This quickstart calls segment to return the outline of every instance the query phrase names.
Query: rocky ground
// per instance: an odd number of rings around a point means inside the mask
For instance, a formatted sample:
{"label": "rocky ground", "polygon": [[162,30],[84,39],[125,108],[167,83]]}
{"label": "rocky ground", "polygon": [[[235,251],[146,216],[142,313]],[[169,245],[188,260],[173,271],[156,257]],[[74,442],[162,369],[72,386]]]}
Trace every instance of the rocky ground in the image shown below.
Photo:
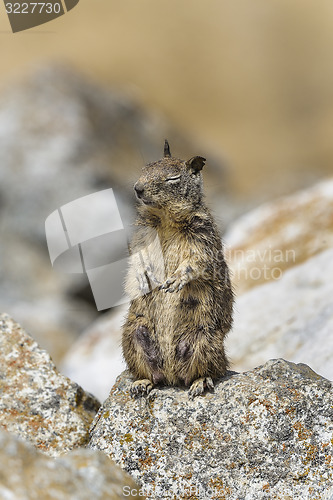
{"label": "rocky ground", "polygon": [[[70,452],[57,459],[53,459],[38,451],[31,445],[13,434],[0,430],[0,464],[1,468],[0,489],[0,495],[1,499],[26,500],[44,499],[49,500],[121,500],[125,498],[141,498],[134,492],[138,487],[128,474],[115,465],[103,453],[80,448]],[[124,486],[129,493],[124,496]]]}
{"label": "rocky ground", "polygon": [[[3,313],[0,317],[0,461],[1,468],[0,479],[0,499],[31,500],[36,499],[55,500],[94,499],[101,500],[108,499],[113,500],[125,498],[123,489],[126,485],[130,490],[137,488],[131,478],[102,454],[85,449],[89,439],[89,428],[100,405],[97,399],[58,371],[47,353],[12,319]],[[138,498],[134,495],[128,498]]]}
{"label": "rocky ground", "polygon": [[204,498],[225,499],[330,499],[333,492],[332,474],[333,470],[333,384],[302,363],[296,364],[280,359],[275,359],[244,373],[231,372],[215,383],[215,390],[190,401],[187,388],[156,388],[147,396],[131,397],[129,390],[132,379],[126,371],[120,375],[107,398],[101,406],[93,396],[58,372],[47,353],[7,314],[0,317],[1,362],[0,383],[0,496],[5,499],[26,500],[41,498],[48,500],[67,499],[169,498],[200,499]]}
{"label": "rocky ground", "polygon": [[234,327],[227,341],[227,347],[234,369],[249,369],[264,362],[269,358],[281,355],[287,359],[308,364],[322,375],[333,380],[333,365],[332,361],[333,353],[333,285],[332,281],[333,271],[333,249],[329,249],[317,255],[300,265],[293,268],[286,272],[280,280],[270,282],[252,289],[238,298],[235,310]]}
{"label": "rocky ground", "polygon": [[249,212],[234,222],[224,236],[227,257],[232,272],[235,291],[239,295],[253,287],[281,277],[283,272],[307,260],[311,257],[325,250],[333,247],[333,178],[330,178],[307,189],[265,204]]}
{"label": "rocky ground", "polygon": [[54,456],[78,446],[83,446],[87,441],[87,431],[100,404],[94,396],[85,392],[78,384],[74,383],[59,373],[47,352],[41,349],[35,341],[15,322],[8,315],[2,314],[0,318],[1,337],[0,342],[0,374],[1,384],[0,423],[1,427],[29,441],[49,455]]}

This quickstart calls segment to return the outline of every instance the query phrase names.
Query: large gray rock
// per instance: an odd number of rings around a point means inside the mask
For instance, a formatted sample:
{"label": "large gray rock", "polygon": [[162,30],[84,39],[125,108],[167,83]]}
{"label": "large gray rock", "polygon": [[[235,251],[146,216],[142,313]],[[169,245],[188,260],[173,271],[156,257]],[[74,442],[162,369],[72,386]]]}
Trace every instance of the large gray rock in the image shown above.
{"label": "large gray rock", "polygon": [[256,287],[237,298],[233,330],[227,340],[227,348],[234,370],[246,370],[263,363],[267,359],[281,356],[295,362],[303,362],[308,364],[316,371],[328,379],[333,380],[333,301],[333,248],[316,255],[302,264],[292,268],[284,273],[281,279]]}
{"label": "large gray rock", "polygon": [[333,492],[333,392],[331,383],[318,375],[305,365],[297,365],[280,359],[271,361],[247,373],[230,373],[216,384],[214,393],[208,393],[191,401],[183,388],[166,388],[154,389],[148,397],[131,398],[129,392],[131,380],[126,371],[120,376],[109,397],[100,409],[91,428],[90,447],[104,451],[126,470],[143,486],[149,498],[154,499],[168,497],[175,498],[212,498],[236,500],[277,499],[328,499]]}
{"label": "large gray rock", "polygon": [[48,457],[38,451],[31,445],[9,433],[0,430],[0,499],[5,500],[118,500],[128,498],[140,498],[136,495],[126,494],[139,489],[127,474],[114,464],[101,452],[82,449],[69,452],[66,456],[56,459]]}
{"label": "large gray rock", "polygon": [[85,392],[80,386],[58,372],[48,353],[40,348],[36,342],[15,322],[7,314],[0,314],[0,426],[32,443],[39,449],[52,456],[56,456],[75,447],[83,446],[87,443],[89,427],[99,407],[99,402],[90,394]]}
{"label": "large gray rock", "polygon": [[312,257],[333,246],[333,178],[328,178],[307,189],[296,192],[288,196],[277,199],[256,208],[234,221],[225,235],[226,254],[232,273],[231,274],[237,295],[261,284],[278,279],[284,271],[302,263]]}

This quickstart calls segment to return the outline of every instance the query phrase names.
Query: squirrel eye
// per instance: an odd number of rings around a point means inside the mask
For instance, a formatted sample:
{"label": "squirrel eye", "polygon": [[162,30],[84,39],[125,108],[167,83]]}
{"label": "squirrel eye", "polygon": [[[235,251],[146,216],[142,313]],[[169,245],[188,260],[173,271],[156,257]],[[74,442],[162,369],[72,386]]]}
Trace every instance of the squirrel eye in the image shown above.
{"label": "squirrel eye", "polygon": [[169,177],[165,179],[166,181],[167,182],[172,183],[176,183],[180,181],[180,175],[176,175],[176,176]]}

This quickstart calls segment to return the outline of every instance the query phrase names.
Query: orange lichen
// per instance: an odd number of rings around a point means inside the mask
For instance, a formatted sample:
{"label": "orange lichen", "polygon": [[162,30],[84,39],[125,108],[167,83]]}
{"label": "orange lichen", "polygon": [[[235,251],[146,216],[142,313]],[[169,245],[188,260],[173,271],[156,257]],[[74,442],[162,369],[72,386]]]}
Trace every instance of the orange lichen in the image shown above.
{"label": "orange lichen", "polygon": [[126,441],[128,443],[133,441],[133,437],[130,433],[126,433],[124,436],[124,441]]}
{"label": "orange lichen", "polygon": [[293,425],[294,429],[298,432],[298,437],[300,440],[304,440],[310,437],[311,436],[311,432],[303,426],[301,422],[297,422]]}

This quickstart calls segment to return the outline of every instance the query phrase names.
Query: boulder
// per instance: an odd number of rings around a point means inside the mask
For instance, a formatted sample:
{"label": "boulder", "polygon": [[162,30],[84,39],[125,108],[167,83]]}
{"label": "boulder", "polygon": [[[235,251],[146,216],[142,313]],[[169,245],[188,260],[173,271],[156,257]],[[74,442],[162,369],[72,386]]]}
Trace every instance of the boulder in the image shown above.
{"label": "boulder", "polygon": [[100,409],[91,428],[90,448],[102,450],[119,464],[139,483],[149,498],[154,499],[165,498],[168,494],[172,498],[209,498],[237,500],[266,499],[328,499],[333,492],[332,474],[333,470],[333,395],[332,384],[312,371],[308,366],[279,359],[270,361],[246,373],[228,372],[227,376],[217,382],[213,393],[207,393],[193,400],[188,399],[188,391],[182,388],[163,387],[154,389],[149,396],[141,396],[134,400],[130,395],[131,376],[125,371],[118,379],[109,396]]}
{"label": "boulder", "polygon": [[48,353],[40,348],[36,342],[15,321],[5,314],[0,314],[0,426],[4,429],[9,431],[32,443],[38,448],[49,455],[55,456],[77,447],[83,446],[87,443],[89,427],[100,405],[96,398],[83,390],[80,386],[58,372]]}
{"label": "boulder", "polygon": [[106,457],[104,453],[96,451],[81,449],[69,452],[66,456],[56,459],[49,457],[38,451],[30,444],[7,432],[0,430],[0,498],[6,500],[26,500],[30,499],[57,500],[122,500],[126,498],[140,498],[136,495],[126,494],[131,491],[136,492],[138,488],[130,477]]}
{"label": "boulder", "polygon": [[279,279],[284,271],[333,246],[333,178],[329,178],[308,189],[297,192],[291,195],[265,204],[251,211],[234,222],[224,237],[227,259],[231,268],[233,282],[237,295],[262,283]]}
{"label": "boulder", "polygon": [[333,366],[332,362],[333,350],[333,308],[332,304],[333,288],[333,248],[316,255],[302,264],[286,271],[280,280],[270,282],[252,289],[237,298],[235,310],[234,325],[227,340],[227,350],[235,370],[247,370],[264,362],[269,358],[281,356],[295,362],[303,362],[308,364],[316,371],[328,379],[333,380]]}

